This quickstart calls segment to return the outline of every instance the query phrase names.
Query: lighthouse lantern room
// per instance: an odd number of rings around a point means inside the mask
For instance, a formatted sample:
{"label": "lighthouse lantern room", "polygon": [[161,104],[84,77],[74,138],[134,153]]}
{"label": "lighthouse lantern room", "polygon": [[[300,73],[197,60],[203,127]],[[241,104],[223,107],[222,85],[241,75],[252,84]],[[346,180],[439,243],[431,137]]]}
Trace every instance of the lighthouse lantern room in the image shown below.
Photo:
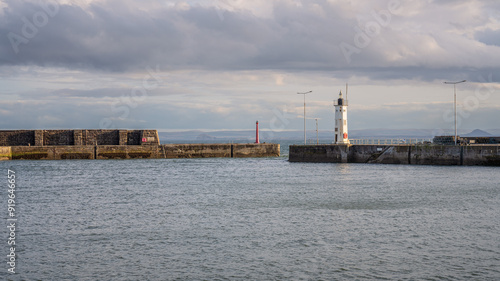
{"label": "lighthouse lantern room", "polygon": [[344,99],[341,90],[338,99],[334,102],[335,112],[335,144],[349,144],[348,136],[347,115],[347,109],[348,103],[347,99]]}

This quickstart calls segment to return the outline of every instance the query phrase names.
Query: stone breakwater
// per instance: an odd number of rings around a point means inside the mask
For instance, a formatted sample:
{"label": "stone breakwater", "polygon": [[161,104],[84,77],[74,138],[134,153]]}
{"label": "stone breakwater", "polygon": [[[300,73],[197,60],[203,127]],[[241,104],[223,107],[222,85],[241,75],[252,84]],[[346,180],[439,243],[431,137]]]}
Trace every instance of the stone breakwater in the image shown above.
{"label": "stone breakwater", "polygon": [[168,144],[160,145],[157,130],[31,130],[18,130],[16,131],[0,131],[0,160],[54,160],[77,159],[124,159],[147,158],[151,159],[170,158],[195,158],[218,157],[232,157],[236,158],[249,157],[271,157],[280,156],[280,144]]}
{"label": "stone breakwater", "polygon": [[164,145],[134,146],[116,145],[90,146],[22,146],[0,147],[0,160],[55,160],[78,159],[134,159],[139,158],[158,159],[165,158],[169,159],[176,158],[198,158],[221,157],[233,158],[254,157],[275,157],[280,156],[280,144],[166,144]]}
{"label": "stone breakwater", "polygon": [[0,146],[77,146],[100,145],[158,145],[160,144],[157,130],[0,130]]}
{"label": "stone breakwater", "polygon": [[397,164],[434,165],[465,165],[470,166],[475,165],[496,166],[500,166],[500,145],[469,145],[465,146],[433,145],[291,145],[289,152],[289,162],[296,162],[338,163],[364,163]]}

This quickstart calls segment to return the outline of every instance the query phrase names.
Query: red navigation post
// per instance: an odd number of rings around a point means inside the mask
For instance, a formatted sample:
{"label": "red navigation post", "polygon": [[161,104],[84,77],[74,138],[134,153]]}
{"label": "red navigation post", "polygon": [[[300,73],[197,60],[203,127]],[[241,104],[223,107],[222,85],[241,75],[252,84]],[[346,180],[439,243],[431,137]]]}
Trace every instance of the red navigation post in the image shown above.
{"label": "red navigation post", "polygon": [[259,138],[259,123],[260,122],[256,121],[256,139],[255,143],[258,144],[260,143]]}

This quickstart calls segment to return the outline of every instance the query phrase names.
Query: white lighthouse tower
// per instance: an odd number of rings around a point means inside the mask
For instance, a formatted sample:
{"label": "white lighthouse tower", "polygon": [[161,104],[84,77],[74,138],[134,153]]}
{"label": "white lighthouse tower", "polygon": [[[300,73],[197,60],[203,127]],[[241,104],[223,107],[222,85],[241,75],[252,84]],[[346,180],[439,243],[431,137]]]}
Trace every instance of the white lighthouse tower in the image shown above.
{"label": "white lighthouse tower", "polygon": [[335,113],[335,144],[349,144],[348,136],[347,115],[347,109],[348,103],[347,99],[344,99],[341,91],[340,90],[339,97],[335,103],[334,101]]}

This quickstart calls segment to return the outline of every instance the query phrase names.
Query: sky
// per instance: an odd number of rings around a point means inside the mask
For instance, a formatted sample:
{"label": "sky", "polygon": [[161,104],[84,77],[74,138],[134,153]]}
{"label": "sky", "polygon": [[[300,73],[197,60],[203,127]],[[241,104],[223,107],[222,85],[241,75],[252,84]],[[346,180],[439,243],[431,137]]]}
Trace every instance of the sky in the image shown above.
{"label": "sky", "polygon": [[34,1],[0,0],[0,129],[158,129],[162,131],[254,129],[256,119],[263,130],[303,130],[304,95],[296,94],[311,91],[306,96],[306,121],[308,129],[313,129],[317,118],[320,130],[334,130],[333,100],[348,87],[348,111],[349,129],[430,129],[444,131],[454,129],[454,87],[443,82],[468,80],[456,85],[458,129],[500,129],[500,1],[492,0],[307,0],[274,0],[164,1],[98,0]]}

